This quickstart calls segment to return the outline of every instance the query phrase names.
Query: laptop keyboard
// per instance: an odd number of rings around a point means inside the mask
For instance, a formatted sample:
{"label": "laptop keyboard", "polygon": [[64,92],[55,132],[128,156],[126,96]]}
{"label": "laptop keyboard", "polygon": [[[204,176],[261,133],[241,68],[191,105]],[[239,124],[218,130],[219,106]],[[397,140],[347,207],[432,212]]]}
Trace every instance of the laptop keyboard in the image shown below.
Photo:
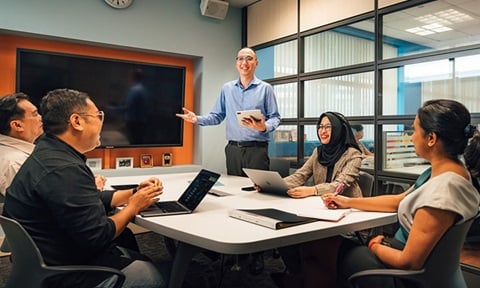
{"label": "laptop keyboard", "polygon": [[154,204],[163,212],[170,212],[185,211],[185,208],[176,202],[158,202]]}

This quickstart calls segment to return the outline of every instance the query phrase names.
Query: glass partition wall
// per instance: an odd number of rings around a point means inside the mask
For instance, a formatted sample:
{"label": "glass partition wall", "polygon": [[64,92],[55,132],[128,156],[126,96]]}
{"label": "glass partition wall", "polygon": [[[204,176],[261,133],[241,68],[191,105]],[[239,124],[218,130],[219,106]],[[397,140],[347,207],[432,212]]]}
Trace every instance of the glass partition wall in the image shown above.
{"label": "glass partition wall", "polygon": [[454,99],[463,102],[472,113],[474,123],[480,123],[480,28],[480,7],[471,1],[454,2],[446,0],[430,1],[419,1],[411,0],[320,27],[255,47],[260,63],[256,76],[274,85],[282,118],[281,126],[273,133],[269,150],[270,156],[290,158],[292,168],[301,166],[319,143],[316,133],[316,123],[322,112],[333,111],[343,113],[355,127],[363,127],[363,137],[360,141],[374,154],[362,167],[375,175],[378,182],[375,193],[385,193],[381,187],[391,187],[383,182],[394,181],[409,184],[430,164],[416,156],[410,138],[413,121],[417,110],[426,100],[443,98]]}

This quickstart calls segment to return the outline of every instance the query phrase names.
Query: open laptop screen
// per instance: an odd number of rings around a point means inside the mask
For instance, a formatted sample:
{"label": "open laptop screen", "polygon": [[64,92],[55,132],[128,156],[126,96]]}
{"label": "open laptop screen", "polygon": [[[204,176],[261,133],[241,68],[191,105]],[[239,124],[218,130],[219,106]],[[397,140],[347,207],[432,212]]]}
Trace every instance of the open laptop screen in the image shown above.
{"label": "open laptop screen", "polygon": [[202,170],[197,177],[193,180],[179,199],[178,201],[183,205],[189,209],[194,210],[198,205],[211,188],[216,182],[220,176],[219,174],[206,170]]}

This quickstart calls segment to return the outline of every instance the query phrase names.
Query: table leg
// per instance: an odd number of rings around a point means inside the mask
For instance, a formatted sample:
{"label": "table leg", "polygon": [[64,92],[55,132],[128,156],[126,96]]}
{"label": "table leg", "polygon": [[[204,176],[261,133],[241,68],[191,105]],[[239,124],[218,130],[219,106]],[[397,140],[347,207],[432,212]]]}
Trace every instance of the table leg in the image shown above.
{"label": "table leg", "polygon": [[182,287],[183,282],[193,256],[201,250],[201,248],[179,241],[173,262],[173,263],[169,280],[169,288],[178,288]]}

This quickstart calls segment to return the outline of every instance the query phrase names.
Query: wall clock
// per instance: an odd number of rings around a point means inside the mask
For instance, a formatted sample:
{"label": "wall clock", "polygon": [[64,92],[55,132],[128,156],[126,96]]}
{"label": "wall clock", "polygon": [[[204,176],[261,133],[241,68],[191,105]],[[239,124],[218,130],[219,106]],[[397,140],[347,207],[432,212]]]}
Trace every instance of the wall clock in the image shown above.
{"label": "wall clock", "polygon": [[133,0],[104,0],[108,5],[114,8],[121,9],[123,9],[129,7],[133,2]]}

